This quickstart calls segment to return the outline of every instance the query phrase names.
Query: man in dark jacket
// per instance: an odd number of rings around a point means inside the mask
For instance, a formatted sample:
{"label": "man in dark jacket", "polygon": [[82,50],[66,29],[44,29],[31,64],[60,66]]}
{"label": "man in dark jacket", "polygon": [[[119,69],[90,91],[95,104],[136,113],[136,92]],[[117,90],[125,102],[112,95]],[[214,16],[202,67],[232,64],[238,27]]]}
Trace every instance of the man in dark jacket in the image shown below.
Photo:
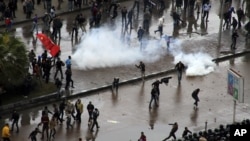
{"label": "man in dark jacket", "polygon": [[17,130],[16,132],[18,133],[19,131],[18,123],[19,119],[19,112],[18,114],[16,110],[14,110],[12,114],[12,119],[11,117],[12,122],[12,126],[11,131],[15,130],[14,129],[14,124],[16,126]]}
{"label": "man in dark jacket", "polygon": [[128,13],[128,15],[127,13],[128,21],[126,25],[127,29],[130,24],[130,31],[132,29],[132,25],[133,13],[133,9],[131,9]]}
{"label": "man in dark jacket", "polygon": [[172,137],[176,140],[175,132],[178,130],[178,123],[176,122],[173,124],[168,124],[173,126],[172,127],[172,128],[168,137],[163,140],[164,141],[168,140],[171,136]]}
{"label": "man in dark jacket", "polygon": [[65,65],[63,61],[62,62],[60,58],[58,58],[56,62],[56,73],[55,71],[54,80],[57,76],[58,71],[59,71],[61,75],[61,79],[64,79],[62,70],[62,66],[64,66]]}
{"label": "man in dark jacket", "polygon": [[195,110],[198,106],[199,99],[198,95],[200,91],[200,89],[198,88],[196,89],[192,92],[192,98],[195,100],[194,105],[195,105],[194,108]]}
{"label": "man in dark jacket", "polygon": [[87,106],[88,114],[89,114],[88,125],[90,125],[90,122],[93,117],[94,106],[90,100],[89,103]]}
{"label": "man in dark jacket", "polygon": [[97,129],[101,127],[98,125],[97,119],[99,116],[99,111],[96,107],[95,110],[93,112],[93,122],[92,127],[90,131],[93,132],[94,125],[95,126],[96,126]]}
{"label": "man in dark jacket", "polygon": [[241,28],[241,21],[244,16],[244,13],[242,9],[240,8],[235,12],[237,13],[238,21],[238,28]]}
{"label": "man in dark jacket", "polygon": [[232,36],[231,37],[232,39],[231,50],[235,50],[236,48],[236,43],[237,39],[239,36],[236,29],[235,31],[234,29]]}
{"label": "man in dark jacket", "polygon": [[65,89],[68,90],[70,83],[71,81],[71,87],[74,88],[74,84],[73,86],[74,83],[71,77],[72,77],[72,73],[71,69],[67,68],[66,73],[65,71],[66,79],[66,84]]}
{"label": "man in dark jacket", "polygon": [[158,95],[157,88],[155,87],[153,87],[151,91],[151,99],[149,105],[149,109],[153,108],[151,106],[151,105],[154,100],[155,105],[158,106]]}
{"label": "man in dark jacket", "polygon": [[10,0],[8,4],[9,10],[10,8],[11,16],[11,17],[16,18],[15,12],[16,8],[16,6],[14,2],[14,0]]}
{"label": "man in dark jacket", "polygon": [[175,69],[177,70],[178,80],[179,85],[180,84],[182,77],[182,73],[185,68],[184,64],[180,61],[176,64]]}

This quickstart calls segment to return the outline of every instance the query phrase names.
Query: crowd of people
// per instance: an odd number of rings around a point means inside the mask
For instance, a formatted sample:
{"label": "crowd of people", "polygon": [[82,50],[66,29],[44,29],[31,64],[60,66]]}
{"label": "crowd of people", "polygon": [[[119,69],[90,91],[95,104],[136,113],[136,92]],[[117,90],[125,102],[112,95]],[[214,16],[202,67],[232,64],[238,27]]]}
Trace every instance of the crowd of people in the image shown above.
{"label": "crowd of people", "polygon": [[[64,124],[64,121],[66,121],[66,129],[69,130],[73,128],[73,122],[77,122],[77,124],[81,124],[81,120],[84,109],[84,106],[81,100],[79,98],[74,104],[72,101],[63,99],[59,105],[55,104],[52,105],[53,109],[52,112],[46,105],[42,111],[42,115],[39,123],[36,128],[32,131],[30,133],[28,137],[31,141],[36,141],[37,139],[37,135],[41,133],[41,139],[44,139],[51,140],[55,138],[57,126]],[[8,123],[6,123],[4,127],[2,129],[2,135],[3,141],[10,141],[11,132],[14,132],[14,128],[16,125],[16,133],[20,132],[19,131],[19,127],[18,124],[20,117],[19,113],[15,110],[14,110],[12,114],[11,120],[12,122],[11,129]],[[91,101],[89,101],[86,108],[88,112],[89,117],[88,122],[89,131],[94,133],[94,128],[99,129],[100,127],[97,120],[99,116],[100,113],[98,109],[93,105]],[[74,121],[71,120],[73,119]],[[39,127],[42,126],[41,128]]]}

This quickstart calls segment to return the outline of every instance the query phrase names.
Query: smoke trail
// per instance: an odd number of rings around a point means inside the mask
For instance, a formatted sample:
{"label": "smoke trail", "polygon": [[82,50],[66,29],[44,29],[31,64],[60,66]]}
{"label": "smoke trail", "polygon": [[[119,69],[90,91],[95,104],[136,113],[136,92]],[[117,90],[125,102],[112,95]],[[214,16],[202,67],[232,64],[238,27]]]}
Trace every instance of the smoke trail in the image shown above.
{"label": "smoke trail", "polygon": [[72,56],[72,58],[76,64],[80,69],[88,69],[101,68],[118,66],[125,65],[136,64],[140,61],[151,62],[155,61],[161,57],[162,53],[160,53],[159,48],[157,44],[157,41],[153,40],[149,40],[143,43],[143,46],[146,46],[144,51],[140,51],[140,45],[137,39],[131,39],[131,46],[130,46],[120,38],[120,31],[112,31],[104,27],[101,28],[94,29],[85,36],[81,43],[77,46],[77,50]]}

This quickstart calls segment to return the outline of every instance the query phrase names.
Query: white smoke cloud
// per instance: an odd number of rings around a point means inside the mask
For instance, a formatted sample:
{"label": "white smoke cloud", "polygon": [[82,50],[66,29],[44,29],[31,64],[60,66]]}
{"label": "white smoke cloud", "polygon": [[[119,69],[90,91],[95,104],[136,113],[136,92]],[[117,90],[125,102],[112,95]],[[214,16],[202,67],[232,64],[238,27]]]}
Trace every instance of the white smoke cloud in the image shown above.
{"label": "white smoke cloud", "polygon": [[174,57],[174,64],[178,63],[180,60],[186,67],[187,65],[186,76],[200,76],[208,74],[214,71],[215,69],[216,64],[212,61],[213,58],[208,54],[203,52],[191,53],[184,53],[181,48],[182,41],[178,40],[175,40],[173,44],[170,47],[170,51],[171,53]]}
{"label": "white smoke cloud", "polygon": [[212,57],[208,54],[200,52],[193,54],[189,54],[179,53],[179,54],[175,56],[174,61],[175,64],[179,62],[179,61],[183,62],[183,63],[186,67],[187,65],[186,76],[200,76],[208,74],[211,72],[213,72],[215,67],[215,63],[213,62],[212,61]]}
{"label": "white smoke cloud", "polygon": [[145,51],[140,51],[140,45],[137,39],[131,39],[131,47],[125,42],[121,40],[119,31],[112,31],[109,29],[102,27],[103,28],[94,29],[82,38],[82,42],[77,46],[77,50],[72,56],[72,58],[76,64],[78,68],[83,69],[88,69],[101,68],[118,66],[136,64],[140,61],[149,62],[153,62],[159,59],[162,54],[160,50],[159,52],[159,47],[156,40],[149,40],[144,50]]}
{"label": "white smoke cloud", "polygon": [[[153,62],[161,58],[161,56],[167,53],[166,48],[166,43],[164,39],[160,41],[153,39],[148,39],[146,43],[142,45],[145,46],[144,51],[140,51],[140,44],[134,34],[129,41],[131,42],[130,46],[120,38],[121,34],[120,30],[111,30],[107,28],[103,27],[102,28],[94,29],[88,33],[84,36],[81,42],[77,47],[76,52],[72,56],[73,60],[79,69],[89,69],[110,67],[126,65],[131,65],[136,64],[140,61],[149,62]],[[174,39],[171,43],[168,52],[171,54],[174,56],[174,64],[181,61],[188,67],[186,71],[186,76],[196,76],[205,75],[213,71],[216,63],[212,62],[212,57],[208,54],[201,52],[195,53],[191,53],[187,54],[182,51],[182,40]]]}

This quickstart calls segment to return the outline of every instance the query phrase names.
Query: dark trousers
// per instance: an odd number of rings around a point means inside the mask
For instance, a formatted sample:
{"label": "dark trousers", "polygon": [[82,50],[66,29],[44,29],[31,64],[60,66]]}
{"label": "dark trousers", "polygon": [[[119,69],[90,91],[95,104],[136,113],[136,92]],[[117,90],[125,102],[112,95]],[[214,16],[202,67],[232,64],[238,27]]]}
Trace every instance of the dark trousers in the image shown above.
{"label": "dark trousers", "polygon": [[118,14],[116,10],[114,10],[113,13],[113,15],[111,19],[115,19],[116,18]]}
{"label": "dark trousers", "polygon": [[139,1],[135,1],[133,7],[133,11],[136,6],[137,8],[137,15],[139,12]]}
{"label": "dark trousers", "polygon": [[81,121],[81,115],[80,111],[77,111],[76,117],[76,121],[77,119],[80,123]]}
{"label": "dark trousers", "polygon": [[65,87],[67,90],[70,84],[71,81],[71,87],[75,86],[72,84],[74,83],[72,79],[68,79],[67,81],[66,79],[66,86]]}
{"label": "dark trousers", "polygon": [[151,105],[154,100],[155,105],[158,105],[158,99],[156,95],[153,96],[151,96],[151,99],[149,104],[149,108],[151,108]]}
{"label": "dark trousers", "polygon": [[58,77],[57,76],[58,71],[59,71],[61,75],[61,79],[63,79],[63,73],[61,68],[56,68],[56,70],[54,78]]}
{"label": "dark trousers", "polygon": [[93,114],[93,111],[88,111],[89,117],[88,122],[90,122],[92,118]]}
{"label": "dark trousers", "polygon": [[49,138],[51,139],[53,136],[53,139],[56,133],[56,129],[54,128],[52,129],[50,129],[50,134]]}
{"label": "dark trousers", "polygon": [[72,38],[71,38],[73,41],[74,37],[74,35],[77,40],[78,36],[78,29],[77,28],[73,28],[72,31]]}
{"label": "dark trousers", "polygon": [[12,126],[11,130],[13,131],[14,130],[14,126],[16,126],[17,130],[18,133],[19,130],[18,123],[19,122],[15,120],[12,122]]}
{"label": "dark trousers", "polygon": [[64,113],[64,109],[63,109],[59,111],[59,116],[62,120],[63,119]]}
{"label": "dark trousers", "polygon": [[204,11],[203,15],[203,19],[207,18],[205,19],[208,20],[209,15],[209,11]]}
{"label": "dark trousers", "polygon": [[129,24],[130,25],[130,29],[132,29],[132,19],[128,19],[128,22],[126,26],[127,28]]}
{"label": "dark trousers", "polygon": [[168,140],[170,137],[174,137],[172,138],[176,139],[175,133],[170,132],[169,136],[162,141],[164,141]]}
{"label": "dark trousers", "polygon": [[235,49],[236,47],[236,38],[232,38],[232,40],[231,49]]}
{"label": "dark trousers", "polygon": [[155,30],[155,34],[157,32],[160,32],[160,38],[163,34],[163,26],[158,26],[158,30]]}
{"label": "dark trousers", "polygon": [[49,134],[48,130],[49,132],[49,127],[47,126],[43,126],[42,131],[42,140],[44,137],[44,132],[46,132],[47,140],[49,136]]}
{"label": "dark trousers", "polygon": [[127,21],[126,16],[122,16],[122,25],[126,25]]}
{"label": "dark trousers", "polygon": [[99,126],[96,118],[93,119],[93,123],[91,129],[92,131],[94,127],[95,125],[97,129],[98,127],[99,129]]}
{"label": "dark trousers", "polygon": [[37,141],[36,136],[31,136],[31,141]]}

